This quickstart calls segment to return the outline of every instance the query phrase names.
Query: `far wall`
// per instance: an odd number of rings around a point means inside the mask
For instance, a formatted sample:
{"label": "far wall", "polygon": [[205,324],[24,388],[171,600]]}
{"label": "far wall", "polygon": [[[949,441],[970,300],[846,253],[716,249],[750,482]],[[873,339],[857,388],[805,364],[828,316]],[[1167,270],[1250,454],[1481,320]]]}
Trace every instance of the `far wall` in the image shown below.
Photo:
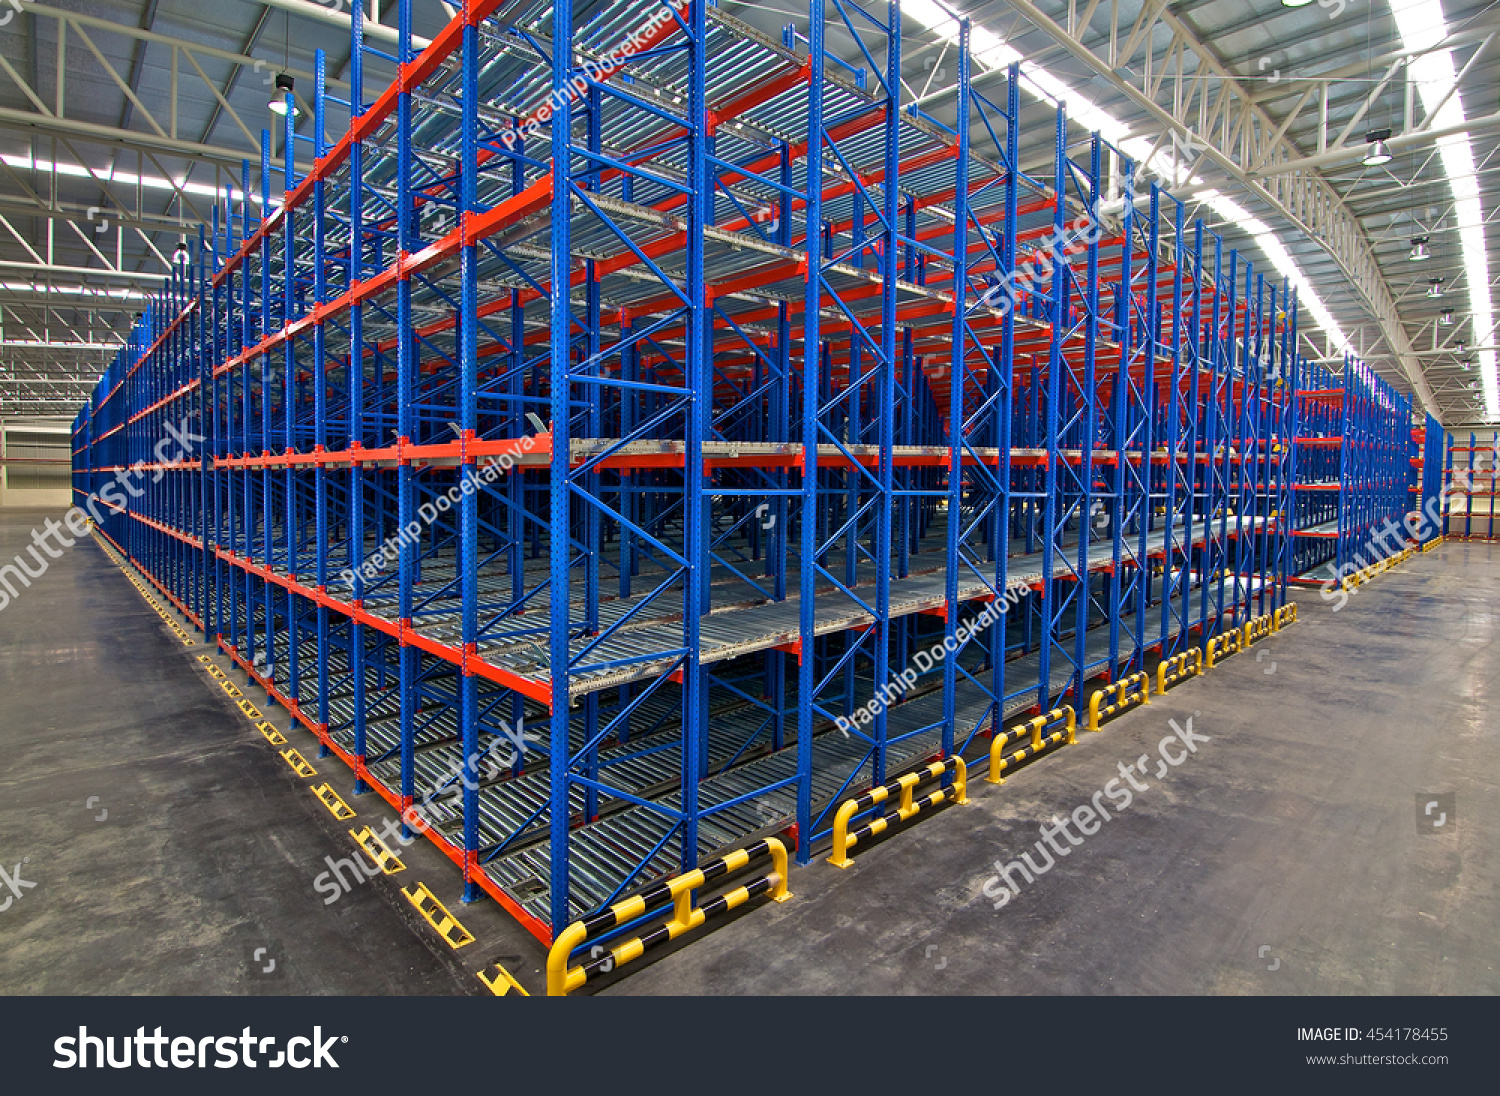
{"label": "far wall", "polygon": [[[0,468],[0,507],[40,507],[61,510],[71,505],[72,496],[66,463],[71,449],[71,425],[61,419],[8,418],[0,423],[0,455],[20,461],[52,460],[53,464],[7,464]],[[49,481],[45,487],[35,483],[40,477]]]}

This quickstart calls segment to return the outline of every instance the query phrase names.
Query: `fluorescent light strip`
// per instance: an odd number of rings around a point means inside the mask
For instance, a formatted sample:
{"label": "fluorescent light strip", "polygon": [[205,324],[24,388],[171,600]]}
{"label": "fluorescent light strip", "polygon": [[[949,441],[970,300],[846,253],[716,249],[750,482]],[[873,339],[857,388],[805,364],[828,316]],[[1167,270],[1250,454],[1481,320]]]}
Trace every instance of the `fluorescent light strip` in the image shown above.
{"label": "fluorescent light strip", "polygon": [[77,341],[4,340],[0,340],[0,347],[74,349],[108,351],[115,352],[123,347],[124,343],[101,343]]}
{"label": "fluorescent light strip", "polygon": [[[1483,214],[1472,147],[1468,133],[1461,133],[1438,139],[1438,153],[1455,200],[1455,220],[1459,233],[1472,322],[1471,341],[1476,345],[1492,344],[1495,319],[1491,297]],[[1448,30],[1441,0],[1389,0],[1392,14],[1406,50],[1432,49],[1446,39]],[[1414,84],[1425,111],[1431,114],[1458,80],[1451,51],[1440,50],[1413,58],[1408,66],[1408,79]],[[1486,419],[1500,419],[1500,386],[1497,382],[1497,356],[1494,349],[1477,350]],[[1433,128],[1440,129],[1463,124],[1467,119],[1459,91],[1455,91],[1434,117]]]}
{"label": "fluorescent light strip", "polygon": [[[1201,186],[1205,180],[1195,176],[1183,177],[1186,173],[1167,149],[1152,150],[1152,142],[1142,137],[1131,137],[1131,128],[1092,102],[1053,74],[1021,55],[988,29],[971,23],[970,40],[972,58],[989,70],[1002,69],[1018,61],[1026,80],[1021,87],[1038,98],[1055,103],[1067,101],[1069,119],[1091,131],[1095,131],[1142,165],[1154,158],[1163,165],[1165,175],[1189,186]],[[1339,353],[1352,350],[1349,340],[1279,238],[1262,222],[1217,190],[1208,190],[1194,196],[1209,205],[1222,219],[1246,227],[1278,272],[1297,288],[1298,296]],[[952,13],[936,0],[901,0],[902,15],[911,17],[954,46],[959,42],[959,23]]]}
{"label": "fluorescent light strip", "polygon": [[[0,162],[19,170],[31,170],[65,176],[116,183],[124,186],[173,191],[210,198],[222,198],[224,193],[212,186],[161,177],[128,173],[113,169],[90,169],[80,165],[39,159],[29,156],[5,154],[0,156]],[[257,205],[261,202],[259,196],[251,194],[251,202]],[[111,211],[102,209],[102,215],[108,217]],[[233,188],[233,193],[238,195],[238,188]]]}
{"label": "fluorescent light strip", "polygon": [[151,300],[151,294],[135,289],[25,283],[19,282],[0,282],[0,291],[25,293],[52,294],[86,297],[94,297],[115,300]]}

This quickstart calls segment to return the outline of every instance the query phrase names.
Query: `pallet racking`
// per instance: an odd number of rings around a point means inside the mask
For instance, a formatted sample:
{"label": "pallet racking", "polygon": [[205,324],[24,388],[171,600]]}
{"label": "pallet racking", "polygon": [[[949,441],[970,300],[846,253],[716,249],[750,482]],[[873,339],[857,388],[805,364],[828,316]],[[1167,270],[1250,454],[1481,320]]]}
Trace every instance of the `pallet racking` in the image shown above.
{"label": "pallet racking", "polygon": [[[364,102],[362,16],[353,8],[351,101],[340,105],[317,81],[311,143],[288,118],[276,166],[265,134],[260,165],[217,203],[212,228],[150,306],[75,424],[75,492],[102,505],[100,531],[353,772],[353,793],[384,796],[460,866],[469,901],[487,893],[543,940],[651,884],[774,834],[788,835],[802,864],[830,837],[838,804],[938,759],[981,756],[1000,725],[1192,649],[1283,605],[1292,546],[1297,303],[1109,144],[1049,110],[1053,152],[1045,176],[1019,169],[1022,74],[1013,66],[993,98],[973,86],[968,23],[960,24],[955,111],[943,121],[901,103],[901,9],[831,0],[777,42],[707,3],[511,4],[473,0],[418,54],[402,0],[396,82]],[[321,138],[335,108],[352,119],[338,142]],[[171,429],[191,435],[182,453],[158,447]]]}
{"label": "pallet racking", "polygon": [[1455,435],[1446,455],[1443,479],[1447,537],[1466,540],[1495,540],[1497,535],[1495,524],[1495,500],[1500,491],[1497,487],[1497,471],[1500,467],[1500,431],[1483,434],[1471,431],[1465,440],[1461,435]]}
{"label": "pallet racking", "polygon": [[1405,537],[1382,537],[1382,530],[1398,529],[1410,507],[1412,404],[1363,363],[1347,354],[1339,371],[1307,360],[1299,361],[1295,421],[1293,557],[1290,569],[1295,581],[1316,586],[1336,581],[1399,551]]}
{"label": "pallet racking", "polygon": [[1446,524],[1445,462],[1447,458],[1448,436],[1437,419],[1429,413],[1423,425],[1412,429],[1412,483],[1409,490],[1412,512],[1418,516],[1408,528],[1415,528],[1420,535],[1418,542],[1421,547],[1444,535]]}

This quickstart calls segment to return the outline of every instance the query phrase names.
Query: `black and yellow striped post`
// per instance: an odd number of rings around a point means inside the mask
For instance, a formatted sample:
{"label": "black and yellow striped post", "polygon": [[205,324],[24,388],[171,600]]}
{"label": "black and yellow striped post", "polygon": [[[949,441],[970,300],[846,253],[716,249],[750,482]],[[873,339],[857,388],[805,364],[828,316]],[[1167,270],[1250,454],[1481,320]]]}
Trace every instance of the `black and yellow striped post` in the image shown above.
{"label": "black and yellow striped post", "polygon": [[[1004,784],[1003,770],[1028,757],[1033,757],[1048,747],[1057,743],[1073,744],[1076,739],[1076,713],[1070,705],[1063,705],[1043,715],[1039,715],[1026,723],[1017,725],[993,739],[990,750],[987,783]],[[1021,747],[1007,758],[1002,756],[1004,746],[1024,735],[1030,735],[1030,745]],[[1064,724],[1064,729],[1044,734],[1045,729],[1060,723]]]}
{"label": "black and yellow striped post", "polygon": [[[547,959],[548,996],[564,996],[585,985],[591,975],[605,973],[640,957],[646,950],[668,942],[705,923],[709,918],[728,912],[765,893],[779,903],[792,897],[787,888],[788,857],[784,845],[776,838],[765,838],[743,849],[732,851],[702,867],[664,881],[589,918],[572,923],[555,939]],[[590,939],[630,921],[667,907],[672,905],[672,917],[649,932],[625,942],[572,968],[568,964],[572,952]],[[693,905],[693,892],[711,882],[738,871],[765,855],[772,859],[772,871],[700,906]]]}
{"label": "black and yellow striped post", "polygon": [[1166,693],[1168,687],[1190,676],[1200,676],[1204,671],[1203,651],[1196,646],[1162,661],[1158,666],[1157,671],[1158,694]]}
{"label": "black and yellow striped post", "polygon": [[[951,799],[957,804],[966,804],[966,767],[961,758],[953,757],[944,761],[931,763],[921,770],[903,775],[897,780],[872,789],[841,804],[836,814],[833,829],[833,848],[829,862],[840,868],[848,868],[853,862],[847,852],[858,842],[884,832],[892,820],[905,821],[925,809]],[[888,799],[893,794],[900,795],[896,815],[872,818],[868,823],[851,833],[847,827],[854,816]],[[919,800],[914,799],[915,788],[925,781],[942,777],[949,769],[955,773],[954,784],[940,788]]]}
{"label": "black and yellow striped post", "polygon": [[1149,677],[1143,672],[1138,672],[1111,683],[1094,693],[1089,702],[1088,729],[1095,732],[1101,730],[1101,719],[1117,713],[1135,704],[1149,704]]}

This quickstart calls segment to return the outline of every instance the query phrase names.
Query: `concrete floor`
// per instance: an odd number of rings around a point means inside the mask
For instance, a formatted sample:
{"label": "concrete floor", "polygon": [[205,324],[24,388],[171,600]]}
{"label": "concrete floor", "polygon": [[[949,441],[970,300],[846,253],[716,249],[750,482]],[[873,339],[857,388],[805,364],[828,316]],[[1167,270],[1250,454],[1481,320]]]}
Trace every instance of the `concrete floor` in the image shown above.
{"label": "concrete floor", "polygon": [[[754,908],[605,988],[615,994],[1497,993],[1497,746],[1487,715],[1500,681],[1495,604],[1500,601],[1500,547],[1452,544],[1376,579],[1336,613],[1304,591],[1301,623],[1010,777],[1002,788],[974,782],[968,806],[947,809],[858,852],[847,872],[819,860],[792,873],[793,901]],[[166,628],[102,552],[85,542],[56,562],[0,616],[0,866],[36,885],[0,913],[0,993],[444,994],[481,992],[473,971],[498,957],[536,993],[542,951],[490,902],[459,908],[456,870],[421,841],[406,854],[419,874],[481,939],[465,952],[450,952],[383,878],[327,907],[312,883],[328,856],[349,853],[344,831],[198,668],[195,657]],[[1058,861],[996,911],[996,862],[1031,852],[1041,823],[1085,803],[1142,754],[1149,758],[1136,799]],[[52,511],[0,510],[0,562],[9,562]],[[1207,741],[1177,767],[1156,776],[1159,741],[1188,718]],[[1437,828],[1420,805],[1445,794],[1436,813],[1453,815]],[[262,946],[279,962],[270,976],[251,957]]]}
{"label": "concrete floor", "polygon": [[[1413,559],[1357,591],[1336,614],[1313,592],[1301,592],[1302,621],[1174,690],[994,786],[975,781],[968,806],[949,808],[859,853],[848,871],[819,860],[791,875],[792,902],[755,911],[614,985],[608,992],[627,994],[1492,994],[1500,992],[1500,901],[1500,799],[1495,793],[1500,761],[1493,707],[1500,698],[1500,547],[1455,544]],[[1152,770],[1131,806],[1084,838],[1053,866],[1034,848],[1040,825],[1085,803],[1143,754]],[[1159,741],[1187,720],[1210,740],[1164,777],[1156,776]],[[998,911],[997,858],[1009,863],[1027,849],[1044,876],[1011,875],[1019,891]],[[1421,808],[1439,794],[1454,796],[1424,818]],[[1442,828],[1426,824],[1452,811]]]}
{"label": "concrete floor", "polygon": [[[21,864],[21,898],[0,881],[0,940],[0,994],[450,994],[483,989],[386,887],[357,886],[331,907],[313,887],[328,854],[348,856],[350,843],[327,812],[195,663],[206,647],[184,648],[100,549],[86,539],[55,562],[0,613],[0,864],[8,874]],[[8,563],[30,543],[30,531],[61,510],[0,509],[0,563]]]}

